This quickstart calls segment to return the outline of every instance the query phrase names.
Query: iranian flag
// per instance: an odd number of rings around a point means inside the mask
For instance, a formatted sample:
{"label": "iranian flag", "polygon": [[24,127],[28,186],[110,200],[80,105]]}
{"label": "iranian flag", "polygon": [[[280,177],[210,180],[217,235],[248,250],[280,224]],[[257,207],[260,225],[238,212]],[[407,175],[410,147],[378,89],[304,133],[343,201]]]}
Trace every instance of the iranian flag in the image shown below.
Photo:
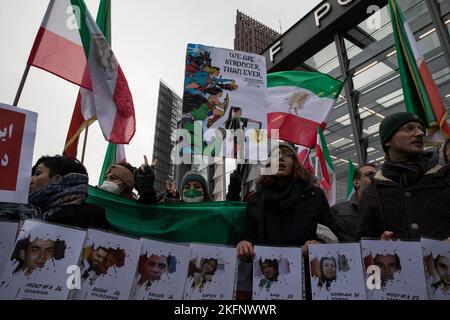
{"label": "iranian flag", "polygon": [[314,174],[314,168],[310,158],[310,149],[306,147],[300,146],[299,145],[297,150],[299,162],[303,165],[304,168],[312,174]]}
{"label": "iranian flag", "polygon": [[448,115],[440,92],[433,79],[426,62],[419,49],[414,36],[408,24],[405,20],[400,8],[395,0],[389,0],[389,7],[390,9],[400,75],[404,95],[404,99],[407,111],[417,114],[422,120],[426,124],[431,128],[431,134],[440,130],[444,136],[450,137],[450,129],[447,122]]}
{"label": "iranian flag", "polygon": [[318,135],[317,133],[316,156],[319,160],[319,164],[316,169],[317,171],[316,175],[320,182],[320,186],[324,191],[328,200],[330,207],[336,203],[336,180],[334,167],[327,145],[326,140],[320,127],[317,128]]}
{"label": "iranian flag", "polygon": [[279,129],[279,139],[311,148],[315,147],[318,126],[324,129],[327,124],[328,117],[343,87],[343,82],[336,80],[328,75],[317,72],[287,71],[268,74],[268,94],[267,115],[269,135],[270,135],[270,130]]}
{"label": "iranian flag", "polygon": [[[98,120],[105,139],[118,144],[127,144],[133,137],[135,130],[135,116],[133,102],[127,81],[107,40],[87,9],[83,0],[51,0],[36,38],[28,60],[28,64],[50,72],[82,87],[77,100],[80,105],[78,116],[86,121],[86,126],[93,121]],[[74,134],[81,132],[77,129]]]}
{"label": "iranian flag", "polygon": [[102,167],[101,173],[100,173],[98,185],[102,184],[106,178],[106,174],[109,167],[113,164],[121,163],[126,162],[126,159],[125,148],[123,144],[116,145],[116,144],[109,143],[107,149]]}

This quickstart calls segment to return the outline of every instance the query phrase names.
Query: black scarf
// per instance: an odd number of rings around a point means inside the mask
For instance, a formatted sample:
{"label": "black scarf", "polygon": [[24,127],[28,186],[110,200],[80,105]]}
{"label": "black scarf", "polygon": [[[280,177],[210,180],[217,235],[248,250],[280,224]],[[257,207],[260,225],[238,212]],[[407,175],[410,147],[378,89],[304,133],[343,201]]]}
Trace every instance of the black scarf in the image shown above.
{"label": "black scarf", "polygon": [[433,167],[438,164],[438,155],[434,152],[427,152],[422,155],[415,161],[411,161],[399,162],[390,160],[386,160],[382,167],[382,174],[386,177],[392,180],[401,186],[407,188],[413,185],[421,179],[427,171]]}
{"label": "black scarf", "polygon": [[298,181],[291,181],[286,184],[280,184],[264,187],[261,191],[261,199],[266,206],[271,207],[276,207],[282,210],[285,209],[293,208],[300,195],[301,191],[306,188],[305,184]]}

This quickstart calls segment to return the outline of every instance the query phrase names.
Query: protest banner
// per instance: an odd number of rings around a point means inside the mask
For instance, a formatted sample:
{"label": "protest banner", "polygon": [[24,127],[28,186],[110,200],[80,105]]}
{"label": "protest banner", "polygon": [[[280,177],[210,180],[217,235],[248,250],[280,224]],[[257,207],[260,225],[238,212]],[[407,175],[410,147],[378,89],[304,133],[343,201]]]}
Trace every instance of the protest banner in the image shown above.
{"label": "protest banner", "polygon": [[308,246],[309,256],[312,299],[315,300],[366,300],[366,294],[363,273],[360,244],[354,243],[349,243],[347,244],[312,244]]}
{"label": "protest banner", "polygon": [[446,241],[442,241],[424,238],[422,238],[421,241],[425,270],[426,282],[429,300],[450,300],[450,242]]}
{"label": "protest banner", "polygon": [[229,247],[213,245],[191,244],[191,256],[189,264],[188,274],[185,282],[184,299],[189,300],[233,300],[235,293],[237,266],[236,249],[233,247]]}
{"label": "protest banner", "polygon": [[81,282],[81,289],[76,291],[75,297],[79,300],[128,300],[131,293],[132,285],[140,255],[141,241],[137,239],[123,236],[109,232],[105,232],[93,229],[89,229],[87,235],[80,266]]}
{"label": "protest banner", "polygon": [[[189,147],[182,150],[189,150],[192,146],[195,154],[202,154],[208,156],[224,157],[255,160],[265,160],[267,156],[267,132],[266,99],[267,85],[265,60],[263,56],[250,53],[195,44],[188,44],[186,59],[182,117],[178,128],[187,130],[190,134],[191,142],[183,145]],[[220,139],[216,136],[218,131]],[[223,139],[224,143],[218,141]]]}
{"label": "protest banner", "polygon": [[396,241],[362,240],[361,242],[362,254],[366,278],[367,300],[427,300],[427,292],[426,288],[421,246],[420,242]]}
{"label": "protest banner", "polygon": [[3,270],[5,266],[8,262],[11,255],[13,249],[18,229],[19,223],[2,221],[0,223],[0,277],[2,276]]}
{"label": "protest banner", "polygon": [[191,253],[191,249],[189,245],[183,245],[146,239],[142,239],[142,247],[137,271],[133,288],[134,293],[132,298],[135,300],[181,300],[183,297],[184,287]]}
{"label": "protest banner", "polygon": [[37,120],[37,113],[0,103],[0,198],[0,202],[27,203],[30,184],[33,152],[36,132]]}
{"label": "protest banner", "polygon": [[255,256],[253,264],[253,300],[302,300],[302,281],[301,248],[273,247],[255,246]]}
{"label": "protest banner", "polygon": [[70,290],[77,280],[78,263],[87,231],[45,223],[35,220],[26,220],[20,229],[13,251],[0,280],[0,299],[13,300],[35,299],[40,300],[64,300],[69,298]]}

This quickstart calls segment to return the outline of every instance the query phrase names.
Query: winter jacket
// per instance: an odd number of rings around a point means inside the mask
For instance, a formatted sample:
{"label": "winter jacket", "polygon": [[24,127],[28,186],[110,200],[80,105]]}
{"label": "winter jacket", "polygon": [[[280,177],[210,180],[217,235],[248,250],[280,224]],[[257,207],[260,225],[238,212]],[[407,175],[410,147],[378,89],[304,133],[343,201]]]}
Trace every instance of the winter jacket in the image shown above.
{"label": "winter jacket", "polygon": [[334,232],[335,228],[331,218],[329,205],[324,193],[320,188],[310,185],[305,186],[301,182],[295,181],[283,190],[279,191],[271,187],[265,187],[254,195],[249,201],[247,205],[247,230],[245,240],[249,241],[255,245],[278,245],[301,246],[308,240],[317,240],[316,232],[318,222],[330,228]]}
{"label": "winter jacket", "polygon": [[365,237],[380,237],[384,231],[394,231],[394,237],[400,239],[411,239],[418,240],[421,236],[444,239],[450,236],[450,165],[443,167],[437,165],[428,171],[419,181],[407,188],[402,187],[398,184],[384,176],[381,171],[376,174],[374,182],[370,185],[360,201],[359,206],[360,221],[358,234],[358,238]]}
{"label": "winter jacket", "polygon": [[334,221],[336,225],[336,235],[340,242],[352,242],[356,241],[357,232],[360,218],[358,212],[358,196],[355,192],[350,199],[350,201],[342,202],[338,203],[331,208],[331,214]]}
{"label": "winter jacket", "polygon": [[74,205],[62,206],[59,211],[52,215],[47,218],[46,221],[59,224],[86,229],[89,228],[110,229],[109,223],[105,216],[105,210],[101,207],[97,205],[93,204],[84,203],[80,205]]}

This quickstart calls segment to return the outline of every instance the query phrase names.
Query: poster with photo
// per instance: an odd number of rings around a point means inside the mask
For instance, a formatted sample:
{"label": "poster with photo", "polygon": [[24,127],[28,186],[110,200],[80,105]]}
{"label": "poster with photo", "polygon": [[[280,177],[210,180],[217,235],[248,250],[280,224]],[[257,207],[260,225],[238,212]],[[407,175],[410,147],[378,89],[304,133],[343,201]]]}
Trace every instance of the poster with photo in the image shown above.
{"label": "poster with photo", "polygon": [[214,245],[191,244],[191,256],[189,264],[188,273],[185,283],[184,295],[184,299],[189,300],[232,300],[235,293],[237,265],[236,249],[233,247]]}
{"label": "poster with photo", "polygon": [[313,300],[366,300],[366,293],[361,255],[361,249],[359,243],[349,243],[347,244],[312,244],[308,246],[310,268],[311,290]]}
{"label": "poster with photo", "polygon": [[2,221],[0,223],[0,277],[2,276],[3,270],[5,266],[8,262],[15,244],[16,237],[19,225],[19,223]]}
{"label": "poster with photo", "polygon": [[147,239],[142,239],[142,245],[137,272],[134,281],[132,299],[137,300],[181,300],[183,296],[185,281],[188,270],[189,262],[191,255],[191,247],[188,245],[184,245]]}
{"label": "poster with photo", "polygon": [[432,240],[433,239],[422,238],[421,241],[423,258],[425,269],[425,274],[428,293],[429,300],[450,300],[450,242],[446,241]]}
{"label": "poster with photo", "polygon": [[80,264],[81,285],[81,289],[75,291],[75,299],[80,300],[128,300],[130,296],[133,282],[140,255],[141,240],[103,231],[93,229],[89,229],[87,235]]}
{"label": "poster with photo", "polygon": [[[362,240],[361,243],[363,263],[364,264],[367,299],[370,300],[427,300],[427,293],[422,255],[421,242],[396,241]],[[375,270],[367,273],[368,268],[373,266],[379,268],[379,277]],[[371,287],[369,287],[369,282],[371,282]],[[369,281],[366,280],[370,277]]]}
{"label": "poster with photo", "polygon": [[34,146],[36,131],[38,114],[27,110],[0,103],[0,198],[0,202],[27,203],[31,176],[30,175],[32,164]]}
{"label": "poster with photo", "polygon": [[255,254],[253,265],[253,300],[302,300],[302,281],[301,248],[276,247],[254,246]]}
{"label": "poster with photo", "polygon": [[73,277],[67,270],[76,270],[86,235],[86,231],[79,229],[69,228],[33,220],[26,220],[20,228],[10,259],[6,265],[0,281],[0,299],[11,300],[47,299],[52,300],[63,300],[68,298]]}
{"label": "poster with photo", "polygon": [[[223,139],[222,147],[218,146],[221,154],[214,152],[213,156],[255,160],[267,160],[267,132],[266,97],[267,91],[266,64],[264,56],[251,53],[196,44],[188,44],[186,57],[182,115],[179,127],[188,131],[192,140],[190,145],[194,146],[194,153],[211,155],[211,152],[205,152],[206,147],[214,146],[217,131]],[[233,135],[238,130],[242,130],[242,135]],[[236,153],[232,150],[237,143]],[[194,143],[194,138],[199,139]]]}

